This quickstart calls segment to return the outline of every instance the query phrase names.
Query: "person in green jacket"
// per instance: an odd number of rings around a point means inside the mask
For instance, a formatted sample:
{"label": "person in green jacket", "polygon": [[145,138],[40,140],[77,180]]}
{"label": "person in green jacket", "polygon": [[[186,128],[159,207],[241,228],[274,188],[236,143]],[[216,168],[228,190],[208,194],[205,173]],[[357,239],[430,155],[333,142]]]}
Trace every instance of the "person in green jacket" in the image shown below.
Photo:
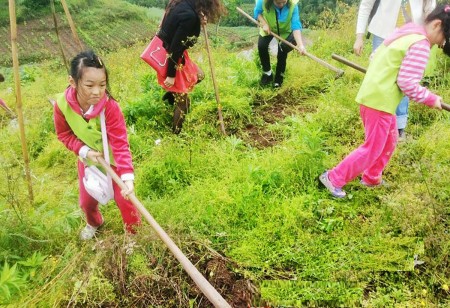
{"label": "person in green jacket", "polygon": [[263,72],[260,82],[261,86],[266,86],[273,83],[274,88],[282,87],[286,66],[287,55],[293,48],[283,43],[279,42],[278,47],[276,72],[274,78],[271,68],[269,52],[269,45],[273,38],[270,32],[274,33],[297,46],[298,49],[303,55],[306,51],[303,44],[301,32],[302,26],[299,16],[298,0],[256,0],[256,4],[254,10],[254,16],[260,23],[261,28],[258,43],[258,50]]}

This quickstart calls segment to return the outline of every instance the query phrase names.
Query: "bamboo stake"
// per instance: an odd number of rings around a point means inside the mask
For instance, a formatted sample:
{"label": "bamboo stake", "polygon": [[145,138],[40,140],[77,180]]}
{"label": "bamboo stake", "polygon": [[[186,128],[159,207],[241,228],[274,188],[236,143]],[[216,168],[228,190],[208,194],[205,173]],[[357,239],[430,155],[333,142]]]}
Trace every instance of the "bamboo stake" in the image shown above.
{"label": "bamboo stake", "polygon": [[218,114],[220,126],[221,130],[224,135],[226,135],[222,113],[222,106],[220,102],[218,88],[216,80],[214,66],[211,55],[208,37],[206,26],[202,23],[202,26],[204,34],[206,47],[208,56],[211,74],[211,76],[213,83],[215,94],[216,101],[218,105]]}
{"label": "bamboo stake", "polygon": [[29,164],[29,158],[27,148],[23,113],[22,108],[21,87],[19,69],[18,51],[17,44],[17,26],[16,21],[15,0],[9,0],[9,13],[10,17],[11,37],[11,44],[13,64],[14,75],[15,81],[16,105],[16,110],[19,127],[21,141],[22,153],[24,162],[26,178],[28,184],[28,188],[29,200],[32,205],[34,199],[33,192],[32,184],[31,175]]}
{"label": "bamboo stake", "polygon": [[62,4],[66,15],[74,38],[79,47],[79,50],[80,52],[84,50],[84,49],[80,40],[77,33],[73,20],[70,13],[69,9],[65,0],[60,0]]}
{"label": "bamboo stake", "polygon": [[54,0],[50,0],[51,9],[53,17],[54,24],[56,35],[58,42],[59,47],[64,64],[68,73],[69,73],[69,68],[67,60],[65,56],[63,47],[59,34],[58,24],[57,20],[55,7]]}
{"label": "bamboo stake", "polygon": [[[305,51],[304,55],[305,55],[316,62],[329,69],[337,73],[336,78],[337,78],[341,77],[344,73],[344,71],[335,67],[321,59]],[[296,46],[278,35],[270,31],[270,33],[269,34],[276,38],[280,41],[289,46],[300,53],[302,53],[300,49]],[[244,16],[257,25],[260,26],[259,22],[249,15],[244,11],[238,7],[236,9]]]}
{"label": "bamboo stake", "polygon": [[[332,54],[332,58],[355,69],[363,73],[367,73],[367,69],[355,63],[350,61],[343,57],[336,54]],[[442,102],[441,105],[441,107],[442,109],[450,112],[450,105]]]}
{"label": "bamboo stake", "polygon": [[[199,288],[203,293],[215,307],[226,308],[231,308],[231,307],[208,281],[204,277],[182,252],[146,209],[133,193],[129,195],[130,201],[134,204],[141,214],[145,217],[147,221],[155,231],[160,238],[170,250]],[[115,182],[118,184],[121,189],[126,189],[127,187],[121,179],[103,158],[99,157],[98,160],[101,166],[103,166]]]}

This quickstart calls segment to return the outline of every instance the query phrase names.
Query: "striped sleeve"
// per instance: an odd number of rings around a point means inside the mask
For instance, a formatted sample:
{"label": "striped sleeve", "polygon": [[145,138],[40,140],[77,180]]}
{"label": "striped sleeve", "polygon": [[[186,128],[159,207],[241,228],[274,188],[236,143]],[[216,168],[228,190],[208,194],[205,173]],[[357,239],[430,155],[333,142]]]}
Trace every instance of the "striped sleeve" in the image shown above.
{"label": "striped sleeve", "polygon": [[422,40],[411,45],[404,58],[400,67],[399,73],[397,77],[397,84],[402,92],[411,99],[417,102],[425,104],[429,106],[433,106],[437,96],[426,88],[420,85],[420,82],[423,77],[430,53],[430,46],[427,40]]}

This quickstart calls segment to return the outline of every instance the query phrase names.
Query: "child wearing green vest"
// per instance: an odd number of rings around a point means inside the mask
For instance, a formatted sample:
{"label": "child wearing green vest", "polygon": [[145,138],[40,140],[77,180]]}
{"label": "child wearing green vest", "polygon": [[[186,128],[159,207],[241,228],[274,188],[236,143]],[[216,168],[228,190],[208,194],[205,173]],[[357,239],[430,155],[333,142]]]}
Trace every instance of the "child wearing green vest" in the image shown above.
{"label": "child wearing green vest", "polygon": [[79,157],[78,162],[79,196],[79,204],[86,216],[87,224],[81,232],[80,237],[83,241],[90,239],[95,235],[96,231],[104,222],[103,217],[99,210],[98,201],[88,194],[84,186],[83,180],[85,173],[85,165],[84,160],[94,163],[98,163],[97,157],[103,157],[103,149],[101,128],[99,118],[102,111],[104,111],[108,143],[111,150],[113,163],[112,168],[121,178],[128,188],[123,190],[113,181],[114,199],[119,209],[128,232],[135,233],[134,227],[141,222],[140,214],[132,203],[128,200],[128,195],[134,191],[134,172],[124,117],[118,104],[109,94],[107,90],[108,78],[107,70],[100,58],[91,51],[79,53],[71,62],[71,72],[69,78],[69,87],[58,97],[57,102],[54,106],[54,121],[57,137],[66,147]]}
{"label": "child wearing green vest", "polygon": [[433,108],[441,109],[442,98],[420,85],[429,57],[431,48],[434,44],[442,47],[445,54],[450,55],[450,5],[438,5],[427,17],[424,25],[409,23],[398,29],[382,43],[375,53],[356,98],[356,100],[360,105],[360,114],[365,130],[365,142],[351,153],[335,167],[319,176],[319,180],[335,198],[344,198],[346,194],[342,187],[362,173],[361,184],[372,188],[383,184],[382,173],[394,152],[398,139],[398,133],[395,112],[403,94],[413,100]]}
{"label": "child wearing green vest", "polygon": [[274,78],[271,70],[270,57],[268,49],[273,37],[270,32],[274,33],[297,46],[302,53],[306,52],[305,48],[302,41],[301,31],[302,27],[299,16],[298,0],[256,0],[256,4],[254,10],[254,16],[260,23],[261,27],[258,42],[258,50],[263,72],[260,82],[261,86],[266,86],[272,83],[274,88],[281,87],[283,81],[286,68],[287,55],[293,48],[283,43],[279,42],[278,47],[276,72]]}

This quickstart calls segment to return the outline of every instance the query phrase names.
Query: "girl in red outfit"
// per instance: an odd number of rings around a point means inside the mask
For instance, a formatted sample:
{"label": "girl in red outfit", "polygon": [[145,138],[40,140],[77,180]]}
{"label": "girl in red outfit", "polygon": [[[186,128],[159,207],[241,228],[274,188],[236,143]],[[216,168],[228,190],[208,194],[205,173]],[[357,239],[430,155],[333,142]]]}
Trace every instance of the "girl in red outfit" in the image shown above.
{"label": "girl in red outfit", "polygon": [[[126,228],[129,232],[134,233],[134,226],[139,225],[141,221],[139,213],[127,196],[134,191],[134,173],[124,117],[118,104],[109,94],[107,90],[108,80],[108,73],[101,59],[90,50],[77,55],[71,62],[71,74],[69,78],[70,85],[63,94],[59,96],[57,102],[54,106],[54,122],[58,139],[70,150],[78,156],[79,199],[80,206],[86,216],[87,224],[80,234],[81,240],[87,240],[93,237],[98,227],[102,225],[104,221],[99,209],[98,202],[87,193],[82,180],[85,172],[85,165],[82,159],[87,159],[94,163],[98,163],[97,157],[103,157],[99,116],[104,109],[107,137],[114,161],[113,170],[119,175],[128,188],[122,191],[117,184],[113,182],[114,198],[121,213]],[[100,139],[92,142],[95,138]]]}

